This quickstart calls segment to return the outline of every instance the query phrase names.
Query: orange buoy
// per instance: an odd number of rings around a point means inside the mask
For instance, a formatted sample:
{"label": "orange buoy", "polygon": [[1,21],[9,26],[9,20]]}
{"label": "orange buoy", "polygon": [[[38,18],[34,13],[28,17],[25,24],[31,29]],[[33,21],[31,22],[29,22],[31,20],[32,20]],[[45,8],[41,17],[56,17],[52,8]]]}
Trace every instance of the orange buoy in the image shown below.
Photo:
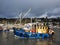
{"label": "orange buoy", "polygon": [[37,31],[34,29],[32,29],[31,32],[35,33]]}

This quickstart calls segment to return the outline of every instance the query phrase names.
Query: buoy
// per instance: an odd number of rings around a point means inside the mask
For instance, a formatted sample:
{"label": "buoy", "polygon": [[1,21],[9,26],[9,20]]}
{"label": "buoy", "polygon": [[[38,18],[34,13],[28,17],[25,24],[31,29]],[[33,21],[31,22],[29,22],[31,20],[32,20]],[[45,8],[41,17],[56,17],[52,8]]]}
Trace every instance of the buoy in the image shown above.
{"label": "buoy", "polygon": [[37,31],[34,29],[32,29],[31,32],[35,33]]}

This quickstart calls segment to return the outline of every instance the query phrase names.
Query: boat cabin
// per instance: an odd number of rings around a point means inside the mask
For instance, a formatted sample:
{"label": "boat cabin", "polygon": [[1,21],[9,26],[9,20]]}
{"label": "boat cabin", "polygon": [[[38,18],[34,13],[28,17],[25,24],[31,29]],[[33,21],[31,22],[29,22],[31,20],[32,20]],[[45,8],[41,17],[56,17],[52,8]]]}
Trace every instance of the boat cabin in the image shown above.
{"label": "boat cabin", "polygon": [[37,25],[36,26],[36,32],[39,33],[45,33],[43,34],[48,33],[49,29],[48,31],[48,26],[43,25],[39,24]]}

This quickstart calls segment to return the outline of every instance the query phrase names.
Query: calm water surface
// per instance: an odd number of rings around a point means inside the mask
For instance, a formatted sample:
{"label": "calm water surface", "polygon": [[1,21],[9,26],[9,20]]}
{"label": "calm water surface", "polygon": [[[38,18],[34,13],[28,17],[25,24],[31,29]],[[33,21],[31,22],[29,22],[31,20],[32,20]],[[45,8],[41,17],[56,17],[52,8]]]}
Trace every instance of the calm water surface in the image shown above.
{"label": "calm water surface", "polygon": [[55,35],[53,39],[52,38],[50,39],[22,39],[15,37],[13,33],[11,32],[0,32],[0,45],[60,45],[60,29],[54,29],[55,33]]}

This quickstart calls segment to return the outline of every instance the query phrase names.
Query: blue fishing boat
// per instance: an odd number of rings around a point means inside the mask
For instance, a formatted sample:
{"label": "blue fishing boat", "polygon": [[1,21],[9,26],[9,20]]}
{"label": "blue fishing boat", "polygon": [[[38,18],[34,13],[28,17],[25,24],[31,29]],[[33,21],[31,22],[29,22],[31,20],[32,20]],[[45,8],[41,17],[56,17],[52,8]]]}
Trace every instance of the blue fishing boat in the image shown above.
{"label": "blue fishing boat", "polygon": [[44,38],[42,39],[46,38],[50,38],[49,37],[54,35],[51,35],[55,32],[53,31],[48,29],[48,26],[39,24],[34,24],[33,26],[32,24],[32,29],[28,31],[27,31],[23,28],[18,29],[14,28],[13,27],[14,31],[14,35],[16,35],[22,38]]}

